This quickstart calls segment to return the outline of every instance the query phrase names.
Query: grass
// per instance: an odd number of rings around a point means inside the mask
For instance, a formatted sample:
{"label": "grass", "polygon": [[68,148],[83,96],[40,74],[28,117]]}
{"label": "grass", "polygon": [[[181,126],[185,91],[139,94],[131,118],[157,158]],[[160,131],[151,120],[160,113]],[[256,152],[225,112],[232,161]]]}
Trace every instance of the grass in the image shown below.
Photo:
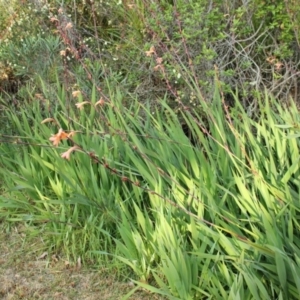
{"label": "grass", "polygon": [[[95,300],[100,298],[106,300],[117,299],[121,299],[132,290],[134,284],[127,280],[122,281],[116,269],[110,268],[94,268],[83,266],[79,267],[78,262],[69,262],[67,258],[50,252],[43,252],[44,246],[44,242],[42,237],[31,239],[26,234],[26,230],[20,226],[11,228],[10,233],[5,233],[6,226],[1,223],[0,240],[0,279],[1,283],[0,288],[0,298],[6,300],[29,299],[54,299],[59,300],[72,299]],[[164,299],[139,288],[129,299],[137,300],[144,299]]]}

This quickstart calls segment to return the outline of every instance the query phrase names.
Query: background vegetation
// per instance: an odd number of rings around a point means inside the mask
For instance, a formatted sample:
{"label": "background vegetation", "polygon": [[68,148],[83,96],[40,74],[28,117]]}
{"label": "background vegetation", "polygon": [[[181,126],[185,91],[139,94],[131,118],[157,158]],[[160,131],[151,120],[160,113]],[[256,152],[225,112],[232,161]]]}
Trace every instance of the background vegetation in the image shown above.
{"label": "background vegetation", "polygon": [[0,5],[1,34],[0,53],[1,133],[0,150],[0,217],[9,232],[13,223],[25,223],[28,236],[44,235],[44,249],[67,255],[70,260],[96,267],[111,266],[118,268],[124,277],[132,279],[136,285],[128,297],[141,287],[170,299],[298,299],[300,294],[299,193],[299,115],[297,107],[299,100],[300,16],[297,2],[292,0],[214,1],[207,0],[173,1],[71,1],[39,0],[9,1],[1,0]]}

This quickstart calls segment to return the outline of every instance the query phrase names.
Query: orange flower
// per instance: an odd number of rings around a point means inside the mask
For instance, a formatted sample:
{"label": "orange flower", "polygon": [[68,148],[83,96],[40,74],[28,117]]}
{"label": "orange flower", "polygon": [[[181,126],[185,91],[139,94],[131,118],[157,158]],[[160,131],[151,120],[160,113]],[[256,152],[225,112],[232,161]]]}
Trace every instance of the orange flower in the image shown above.
{"label": "orange flower", "polygon": [[83,106],[87,104],[91,104],[91,102],[87,101],[83,101],[85,102],[76,103],[75,105],[78,109],[82,110],[84,107]]}
{"label": "orange flower", "polygon": [[49,21],[54,22],[58,22],[59,20],[57,18],[53,17],[49,19],[51,20]]}
{"label": "orange flower", "polygon": [[101,96],[100,100],[95,103],[95,106],[99,105],[102,106],[105,104],[105,101]]}
{"label": "orange flower", "polygon": [[67,24],[65,28],[65,30],[72,28],[73,26],[71,22],[67,23]]}
{"label": "orange flower", "polygon": [[72,134],[73,136],[74,132],[69,133],[69,134],[63,131],[64,130],[60,128],[58,133],[49,138],[49,139],[53,144],[54,146],[58,146],[58,144],[59,144],[61,140],[68,139]]}
{"label": "orange flower", "polygon": [[157,57],[156,60],[157,64],[162,64],[163,59],[161,58],[163,57]]}
{"label": "orange flower", "polygon": [[74,146],[70,148],[65,152],[61,154],[61,157],[67,160],[70,160],[70,157],[71,153],[81,148],[77,147],[79,146]]}
{"label": "orange flower", "polygon": [[81,91],[79,90],[75,90],[77,91],[73,91],[72,94],[73,97],[79,97],[81,95]]}

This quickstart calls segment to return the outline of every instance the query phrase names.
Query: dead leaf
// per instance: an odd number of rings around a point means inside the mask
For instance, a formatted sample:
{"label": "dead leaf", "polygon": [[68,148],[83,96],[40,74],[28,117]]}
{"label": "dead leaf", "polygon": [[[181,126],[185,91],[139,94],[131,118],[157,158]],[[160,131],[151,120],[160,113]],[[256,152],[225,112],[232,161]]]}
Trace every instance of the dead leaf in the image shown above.
{"label": "dead leaf", "polygon": [[40,123],[43,124],[51,122],[56,123],[56,120],[52,118],[47,118],[45,119]]}
{"label": "dead leaf", "polygon": [[77,91],[73,91],[72,94],[73,97],[79,97],[77,96],[81,95],[81,91],[79,90],[75,90]]}
{"label": "dead leaf", "polygon": [[82,258],[78,257],[77,264],[77,269],[80,270],[81,268],[81,259]]}
{"label": "dead leaf", "polygon": [[153,68],[154,71],[158,71],[162,66],[159,64],[157,65]]}
{"label": "dead leaf", "polygon": [[44,259],[48,254],[48,252],[45,252],[41,254],[37,259],[37,260]]}
{"label": "dead leaf", "polygon": [[151,46],[149,50],[150,51],[145,51],[147,57],[148,55],[148,57],[153,56],[151,55],[155,53],[155,47],[153,46]]}
{"label": "dead leaf", "polygon": [[69,269],[70,265],[70,262],[69,261],[65,261],[64,264],[66,269]]}
{"label": "dead leaf", "polygon": [[58,258],[56,254],[53,254],[51,257],[52,261],[56,263],[57,261],[58,263]]}
{"label": "dead leaf", "polygon": [[267,57],[266,61],[270,63],[271,64],[273,64],[276,60],[277,59],[273,56],[268,56],[270,57]]}
{"label": "dead leaf", "polygon": [[279,62],[278,62],[274,64],[276,70],[280,70],[283,66],[283,63]]}

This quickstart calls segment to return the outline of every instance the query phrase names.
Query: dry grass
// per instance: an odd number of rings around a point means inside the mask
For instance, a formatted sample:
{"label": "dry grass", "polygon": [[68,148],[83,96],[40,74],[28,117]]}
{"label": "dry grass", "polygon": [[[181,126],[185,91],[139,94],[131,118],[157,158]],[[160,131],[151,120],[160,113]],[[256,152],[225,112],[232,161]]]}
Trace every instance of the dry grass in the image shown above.
{"label": "dry grass", "polygon": [[[132,289],[131,284],[118,281],[116,274],[112,274],[106,270],[102,270],[94,271],[90,269],[82,267],[74,266],[62,258],[52,255],[49,257],[44,253],[40,253],[32,248],[37,249],[37,241],[30,240],[26,242],[26,237],[20,228],[12,230],[8,234],[4,233],[3,226],[0,226],[0,299],[6,300],[29,299],[46,299],[65,300],[69,299],[88,300],[97,300],[120,299]],[[144,291],[140,290],[134,294],[129,298],[134,300],[145,299],[163,299]]]}

